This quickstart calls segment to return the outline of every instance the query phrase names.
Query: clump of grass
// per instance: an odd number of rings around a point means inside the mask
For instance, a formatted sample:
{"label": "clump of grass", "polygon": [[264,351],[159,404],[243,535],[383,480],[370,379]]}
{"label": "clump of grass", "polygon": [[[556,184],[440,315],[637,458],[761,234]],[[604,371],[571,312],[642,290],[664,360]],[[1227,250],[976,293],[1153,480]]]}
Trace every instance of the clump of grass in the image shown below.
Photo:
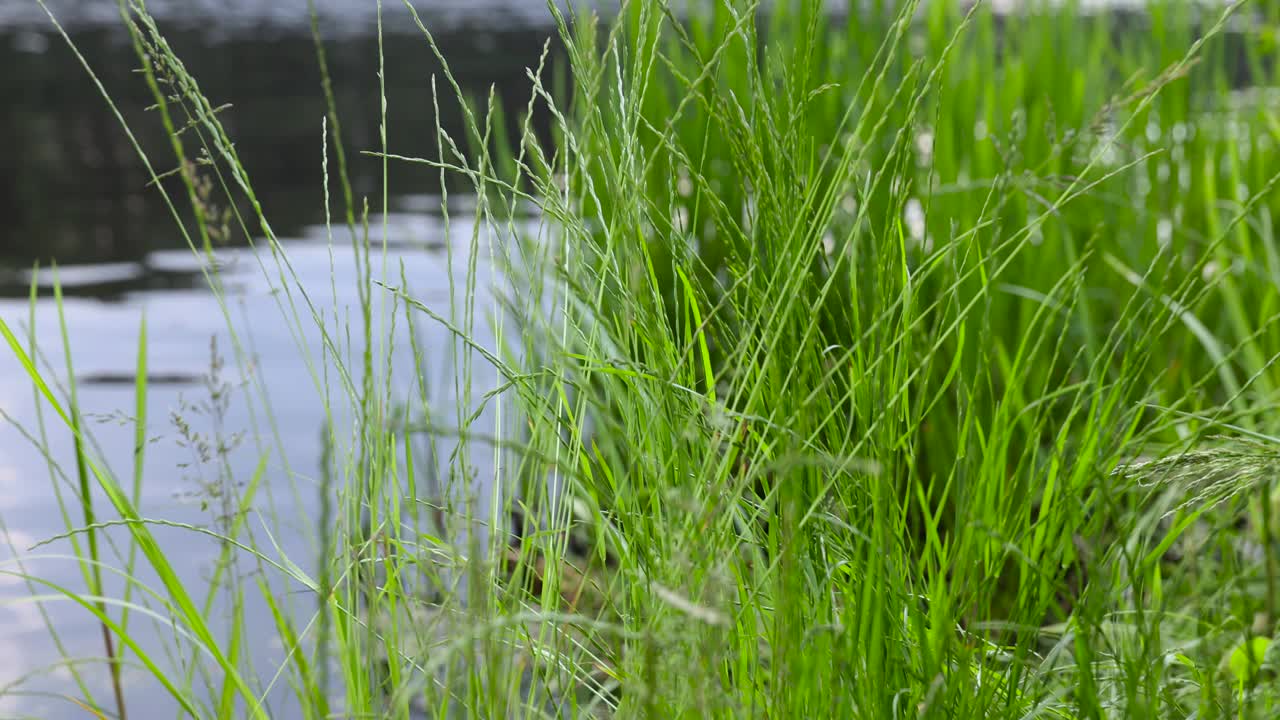
{"label": "clump of grass", "polygon": [[[515,148],[498,142],[501,110],[442,77],[468,114],[465,146],[436,130],[441,157],[407,159],[384,145],[368,154],[382,163],[409,162],[470,182],[478,201],[465,255],[447,258],[457,277],[447,311],[415,298],[402,272],[374,266],[372,214],[349,190],[336,110],[325,121],[322,163],[335,154],[344,217],[362,278],[355,336],[295,276],[216,111],[140,6],[122,6],[181,167],[201,156],[223,192],[247,196],[254,215],[233,220],[252,239],[298,337],[320,333],[323,356],[299,352],[328,409],[317,572],[231,526],[218,533],[228,551],[248,554],[264,573],[310,590],[315,611],[278,602],[268,579],[257,586],[290,650],[284,666],[296,715],[523,717],[542,713],[583,716],[971,717],[1270,717],[1277,703],[1267,641],[1276,631],[1272,409],[1280,259],[1268,248],[1278,194],[1272,110],[1238,101],[1226,65],[1231,18],[1274,23],[1266,8],[1243,4],[1193,17],[1188,3],[1153,2],[1150,34],[1123,33],[1070,4],[1004,16],[945,4],[861,7],[836,26],[816,0],[775,6],[723,0],[678,17],[663,3],[628,3],[605,25],[589,14],[555,15],[566,67],[530,69],[535,100],[515,119],[524,140]],[[201,670],[227,677],[212,704],[158,662],[87,593],[63,592],[99,618],[193,717],[265,716],[265,688],[235,633],[217,638],[135,506],[81,442],[76,458],[104,492],[159,585],[163,617],[204,653]],[[453,334],[453,428],[430,422],[431,468],[413,453],[407,412],[388,384],[397,326],[415,346],[416,408],[434,411],[414,322],[435,322]],[[480,258],[503,271],[494,347],[478,342]],[[78,440],[86,433],[9,330],[0,325],[37,388]],[[196,219],[192,251],[210,255],[209,188],[180,173]],[[492,454],[494,495],[483,518],[464,495],[478,453]],[[502,528],[514,502],[541,521],[514,548]],[[1274,50],[1245,42],[1244,59],[1257,83],[1269,82]],[[562,565],[604,568],[586,605]],[[477,360],[498,374],[498,387],[470,407]],[[539,207],[541,224],[525,232],[510,210],[525,201]],[[534,115],[551,118],[556,142],[544,147],[531,130]],[[1224,428],[1257,440],[1253,446],[1204,444]],[[251,589],[239,584],[232,607],[242,615]],[[493,431],[478,422],[487,405],[498,409]],[[97,516],[68,531],[94,538]],[[488,529],[453,544],[456,526]],[[271,448],[269,424],[257,439],[264,462]],[[133,554],[123,570],[138,585]]]}

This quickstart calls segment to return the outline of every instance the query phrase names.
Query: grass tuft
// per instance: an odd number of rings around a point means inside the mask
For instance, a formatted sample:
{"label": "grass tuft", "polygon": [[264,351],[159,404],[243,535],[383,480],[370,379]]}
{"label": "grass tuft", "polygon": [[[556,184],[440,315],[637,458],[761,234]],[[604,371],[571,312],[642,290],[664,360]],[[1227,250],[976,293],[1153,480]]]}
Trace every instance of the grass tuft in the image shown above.
{"label": "grass tuft", "polygon": [[[1274,83],[1276,10],[1260,2],[1217,7],[1153,0],[1140,15],[1088,12],[1077,3],[1035,4],[1000,15],[984,4],[867,3],[836,16],[819,0],[765,4],[723,0],[677,10],[663,2],[624,2],[609,19],[552,6],[555,36],[529,77],[533,100],[515,113],[455,79],[429,25],[406,3],[425,47],[446,69],[430,83],[438,157],[410,157],[387,145],[384,84],[378,146],[348,157],[315,8],[310,12],[328,113],[319,123],[324,209],[336,277],[329,181],[337,182],[359,288],[357,308],[323,307],[312,278],[299,276],[221,119],[141,3],[120,4],[172,148],[176,164],[195,227],[188,230],[155,169],[151,176],[199,258],[236,231],[251,243],[322,407],[323,457],[289,460],[262,380],[226,385],[216,351],[208,386],[214,439],[188,438],[215,475],[216,531],[143,515],[148,331],[140,330],[131,491],[111,473],[78,409],[74,383],[63,392],[3,320],[0,330],[38,395],[74,439],[77,488],[62,519],[87,584],[70,589],[18,568],[40,604],[56,596],[85,608],[103,627],[117,717],[124,717],[123,649],[192,717],[1162,717],[1274,717],[1277,706],[1277,427],[1280,267],[1273,236],[1280,152],[1275,110],[1255,90]],[[410,164],[475,197],[471,218],[452,217],[444,194],[448,305],[420,296],[388,254],[388,164]],[[313,558],[288,557],[279,488],[299,463],[320,461]],[[204,588],[183,579],[155,530],[216,536],[220,570]],[[264,608],[286,649],[279,666],[266,667],[248,651],[248,617]],[[356,196],[348,176],[357,160],[381,163],[383,186],[374,199]],[[239,368],[249,368],[251,328],[235,323],[211,269]],[[218,422],[232,396],[256,409],[245,435]],[[140,617],[170,628],[170,667],[143,638]],[[238,484],[224,457],[251,451],[258,471]],[[441,103],[462,108],[465,137],[445,133]],[[101,716],[103,705],[77,675],[78,703]],[[125,579],[123,599],[107,597],[101,568]],[[49,456],[52,489],[61,494],[63,467]],[[397,366],[399,344],[407,342],[412,367]],[[393,375],[408,370],[410,390],[395,390]],[[224,622],[209,619],[221,591]],[[424,326],[448,339],[432,348]]]}

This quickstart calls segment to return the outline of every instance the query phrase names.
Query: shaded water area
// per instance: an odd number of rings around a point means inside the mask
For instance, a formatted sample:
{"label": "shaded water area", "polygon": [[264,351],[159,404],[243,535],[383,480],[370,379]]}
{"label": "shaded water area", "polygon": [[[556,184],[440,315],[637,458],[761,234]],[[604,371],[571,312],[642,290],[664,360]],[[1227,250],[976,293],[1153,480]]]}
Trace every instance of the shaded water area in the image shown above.
{"label": "shaded water area", "polygon": [[[0,157],[0,262],[11,268],[54,258],[64,263],[143,262],[149,251],[185,245],[166,207],[147,186],[148,176],[111,110],[60,38],[28,31],[0,35],[0,93],[7,100],[0,127],[6,150]],[[312,39],[304,33],[238,36],[211,42],[202,30],[169,31],[169,41],[215,106],[229,105],[220,115],[268,209],[276,233],[287,237],[322,217],[322,121],[326,113]],[[351,155],[355,194],[374,195],[380,183],[381,162],[355,153],[378,148],[378,42],[374,36],[352,36],[330,41],[327,51],[344,138]],[[440,34],[439,43],[462,87],[482,99],[491,85],[506,108],[523,108],[531,91],[523,69],[536,65],[551,28]],[[388,146],[400,155],[437,158],[431,81],[441,68],[420,33],[386,34]],[[147,90],[135,72],[138,61],[126,38],[114,30],[96,29],[73,36],[160,172],[171,170],[172,156]],[[400,193],[439,193],[438,173],[419,166],[391,163],[389,186]],[[460,143],[466,140],[457,106],[440,77],[441,128]],[[195,279],[156,270],[139,279],[161,286],[189,284]],[[177,178],[170,178],[168,189],[180,190]],[[3,293],[18,292],[10,278]]]}
{"label": "shaded water area", "polygon": [[[259,547],[273,546],[311,572],[319,549],[316,525],[326,388],[340,396],[310,315],[291,311],[275,261],[261,243],[255,252],[235,229],[216,253],[227,300],[225,315],[206,279],[208,268],[191,250],[117,120],[79,62],[35,5],[0,10],[0,280],[0,315],[20,334],[32,331],[48,376],[65,388],[68,378],[48,265],[58,263],[80,406],[99,445],[93,452],[128,486],[133,472],[135,362],[140,323],[146,319],[148,346],[147,452],[139,503],[142,516],[218,528],[220,476],[244,484],[267,457],[249,530]],[[336,223],[331,236],[325,226],[322,133],[325,105],[304,3],[243,3],[260,14],[234,12],[234,4],[151,3],[176,51],[221,114],[296,278],[333,331],[352,330],[343,365],[359,368],[359,279],[336,177],[328,185]],[[46,404],[39,403],[18,361],[6,349],[0,360],[0,531],[0,647],[0,717],[82,718],[86,711],[67,698],[84,696],[59,660],[103,656],[101,629],[88,611],[62,598],[38,607],[30,596],[56,594],[49,586],[26,584],[18,571],[72,588],[86,587],[68,539],[31,549],[68,527],[54,487],[66,502],[77,492],[72,437]],[[467,265],[473,215],[463,186],[451,187],[447,233],[438,171],[424,165],[389,165],[390,213],[369,218],[380,246],[385,219],[388,276],[399,277],[402,262],[410,295],[448,316],[450,277],[460,281]],[[436,14],[422,11],[463,90],[482,98],[492,86],[507,108],[524,107],[530,92],[525,68],[535,66],[553,30],[542,3],[497,5],[440,3]],[[378,39],[368,33],[371,14],[345,10],[360,3],[319,3],[355,195],[380,210],[381,161],[358,153],[379,148]],[[159,172],[170,171],[173,158],[126,35],[111,25],[116,3],[52,3],[55,12],[70,7],[70,36],[100,79]],[[402,10],[388,10],[385,43],[388,146],[401,156],[438,157],[431,80],[441,66]],[[220,543],[186,529],[155,528],[156,536],[190,588],[202,588],[216,567]],[[455,338],[433,322],[416,328],[434,394],[431,404],[452,414]],[[254,667],[267,683],[285,653],[269,610],[251,587],[245,632]],[[125,671],[127,704],[146,717],[177,717],[177,704],[136,665]],[[394,393],[414,397],[413,355],[401,326],[391,355]],[[302,619],[314,612],[315,596],[276,575],[268,578],[277,596]],[[441,81],[439,125],[461,144],[465,140],[459,108]],[[176,668],[187,664],[168,650],[184,644],[159,623],[146,650]],[[287,681],[279,678],[268,696],[271,717],[295,717],[297,704]],[[110,698],[109,680],[99,661],[80,668],[96,697]],[[487,367],[476,365],[469,408],[498,383]],[[234,446],[224,457],[201,458],[198,437]],[[479,257],[479,309],[488,307],[483,284],[494,278],[486,257]],[[352,423],[340,402],[330,412],[341,437]],[[27,302],[35,262],[42,267],[34,310]],[[480,479],[492,459],[478,452],[470,465]],[[121,597],[121,580],[107,572],[106,596]],[[182,208],[179,178],[168,177],[165,186]],[[67,503],[71,527],[85,524],[76,504]],[[271,419],[248,401],[250,395],[270,404]],[[124,547],[128,534],[117,527],[106,534]],[[233,569],[254,583],[252,561]],[[214,628],[229,609],[214,603]],[[488,488],[479,480],[473,489],[482,502]],[[239,392],[247,381],[267,394]],[[484,30],[469,23],[487,11]],[[477,340],[491,344],[480,319]],[[224,404],[209,399],[232,387]],[[108,565],[123,565],[107,548]],[[49,459],[37,447],[47,438]],[[13,557],[37,558],[15,566]]]}

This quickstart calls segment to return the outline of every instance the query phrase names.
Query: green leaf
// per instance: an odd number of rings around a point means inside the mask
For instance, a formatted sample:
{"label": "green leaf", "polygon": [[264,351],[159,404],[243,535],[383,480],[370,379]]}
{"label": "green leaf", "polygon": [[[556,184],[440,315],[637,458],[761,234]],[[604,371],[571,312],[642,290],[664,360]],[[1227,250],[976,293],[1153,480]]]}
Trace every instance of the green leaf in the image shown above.
{"label": "green leaf", "polygon": [[1239,683],[1244,684],[1252,681],[1258,672],[1261,662],[1271,642],[1270,638],[1262,637],[1254,637],[1240,644],[1233,649],[1227,659],[1227,667]]}

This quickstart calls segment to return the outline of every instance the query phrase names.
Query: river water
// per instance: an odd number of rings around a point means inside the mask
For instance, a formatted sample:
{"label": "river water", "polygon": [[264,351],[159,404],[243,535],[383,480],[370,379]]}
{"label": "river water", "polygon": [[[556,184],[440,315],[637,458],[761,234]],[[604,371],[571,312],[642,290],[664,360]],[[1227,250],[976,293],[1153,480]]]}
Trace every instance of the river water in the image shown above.
{"label": "river water", "polygon": [[[219,427],[201,405],[208,401],[212,348],[227,361],[220,378],[233,385],[249,379],[266,391],[276,430],[271,431],[257,391],[232,393],[219,421],[226,437],[244,436],[226,456],[225,476],[244,483],[266,457],[263,484],[248,522],[260,547],[272,547],[313,573],[317,535],[322,420],[329,414],[340,429],[350,429],[332,359],[325,361],[316,324],[306,310],[289,310],[303,288],[355,369],[361,353],[357,267],[346,229],[325,230],[322,143],[324,106],[310,38],[305,34],[305,2],[148,2],[169,32],[170,40],[212,101],[232,105],[223,117],[287,256],[291,275],[282,279],[269,252],[235,240],[217,252],[227,302],[224,310],[205,280],[203,261],[190,250],[105,102],[36,2],[0,4],[0,316],[23,340],[32,326],[47,379],[65,386],[68,377],[48,264],[57,261],[80,404],[97,445],[94,454],[129,487],[133,470],[134,373],[140,324],[145,316],[148,342],[147,452],[139,503],[142,516],[217,528],[216,462],[203,462],[182,429],[209,434]],[[31,596],[54,594],[52,587],[25,583],[21,572],[70,588],[86,587],[68,539],[37,546],[68,528],[54,489],[71,499],[76,473],[71,435],[36,397],[17,358],[5,348],[0,359],[0,648],[0,717],[84,718],[87,712],[68,698],[84,697],[60,659],[102,657],[101,633],[90,613],[64,599],[37,605]],[[381,253],[384,216],[374,213],[375,274],[398,286],[402,266],[412,297],[447,317],[467,266],[474,222],[463,187],[448,187],[453,211],[445,224],[438,171],[397,163],[391,167],[385,258]],[[481,96],[491,85],[508,107],[524,106],[529,92],[523,69],[535,65],[549,36],[545,3],[419,3],[464,89]],[[356,191],[379,206],[380,163],[353,152],[378,147],[377,41],[366,33],[373,3],[319,2]],[[115,2],[50,2],[161,172],[172,163],[144,88],[131,71],[138,63],[115,24]],[[405,32],[389,32],[385,43],[390,148],[406,156],[433,157],[436,151],[430,80],[440,69],[420,35],[408,31],[402,4],[389,4],[388,23]],[[448,425],[455,411],[458,344],[445,328],[420,313],[415,327],[436,421]],[[185,582],[199,592],[217,563],[218,542],[189,530],[160,527],[154,532]],[[247,649],[260,676],[268,679],[283,660],[284,648],[245,562],[237,569],[248,578]],[[415,397],[414,363],[402,312],[393,335],[385,321],[375,333],[376,352],[391,359],[392,397]],[[178,717],[177,706],[148,674],[134,667],[124,674],[133,717]],[[498,280],[486,251],[495,229],[482,226],[475,234],[479,241],[476,341],[494,346],[486,315],[496,309],[486,286]],[[486,511],[493,450],[480,444],[471,459],[468,490]],[[172,632],[142,630],[143,646],[165,667],[183,668]],[[315,607],[314,596],[278,575],[268,579],[274,592],[304,620]],[[491,367],[479,361],[463,406],[474,409],[500,381]],[[272,717],[297,717],[287,680],[280,678],[268,695]],[[98,663],[80,667],[96,698],[110,699],[106,674]],[[455,103],[441,100],[441,126],[461,142],[462,128]],[[34,308],[27,301],[35,262],[43,267]],[[107,596],[121,598],[121,581],[107,572]],[[238,363],[230,326],[246,348],[248,363]],[[493,433],[492,403],[475,428]],[[125,529],[113,528],[105,536],[125,545]],[[41,404],[48,440],[39,441]],[[84,524],[74,503],[71,527]],[[214,603],[214,627],[225,610]],[[107,565],[121,566],[107,547]],[[134,628],[149,627],[135,612]],[[336,207],[341,189],[329,187]]]}
{"label": "river water", "polygon": [[[200,406],[211,396],[206,383],[214,347],[228,359],[221,377],[233,385],[251,376],[264,387],[279,433],[256,442],[252,430],[266,427],[262,409],[249,404],[263,395],[232,393],[221,419],[227,435],[251,433],[226,456],[226,475],[242,483],[252,476],[260,459],[266,458],[263,485],[248,522],[261,525],[254,536],[263,549],[279,542],[280,553],[315,573],[321,443],[327,384],[337,385],[335,363],[323,361],[319,333],[305,311],[296,325],[291,312],[277,304],[286,283],[262,271],[249,250],[221,252],[232,328],[254,356],[247,366],[235,364],[229,327],[212,292],[198,287],[149,288],[118,291],[108,300],[85,290],[99,283],[123,284],[141,274],[125,265],[70,266],[61,279],[71,294],[64,308],[82,409],[99,446],[97,456],[128,485],[133,461],[133,416],[135,349],[140,320],[146,317],[149,354],[148,445],[139,505],[142,515],[218,529],[218,458],[202,463],[176,418],[196,432],[213,433],[214,421]],[[10,547],[0,550],[0,559],[15,553],[27,559],[25,570],[66,587],[84,587],[65,540],[31,551],[36,543],[66,530],[52,489],[55,481],[69,497],[75,473],[70,436],[46,407],[50,452],[68,478],[52,480],[43,455],[13,424],[0,425],[0,511]],[[359,281],[349,246],[330,247],[319,227],[308,237],[286,239],[282,248],[313,304],[326,311],[328,331],[340,337],[347,326],[358,339]],[[415,215],[393,217],[388,259],[394,269],[387,279],[396,283],[400,266],[411,281],[409,294],[447,316],[450,268],[437,246],[446,239],[440,218]],[[12,574],[0,581],[0,634],[7,652],[0,654],[0,682],[9,683],[60,658],[38,609],[24,599],[32,590]],[[157,536],[185,582],[198,592],[215,566],[218,543],[189,531],[159,528]],[[72,657],[101,656],[101,638],[85,610],[64,601],[47,605],[52,622]],[[17,362],[8,353],[0,363],[0,407],[18,425],[38,434],[37,402]],[[250,587],[247,635],[256,665],[272,669],[284,659],[267,607]],[[51,356],[49,378],[66,382],[56,309],[51,300],[40,300],[34,309],[36,345]],[[450,380],[453,336],[430,320],[415,327],[427,372]],[[0,717],[19,712],[43,718],[84,717],[83,711],[64,701],[11,695],[0,697]],[[414,398],[413,359],[402,330],[394,352],[393,397]],[[150,252],[147,261],[162,272],[189,275],[200,271],[191,253],[179,250]],[[135,672],[129,704],[148,708],[167,707],[167,699],[151,679]],[[469,406],[478,407],[482,393],[495,389],[498,379],[487,366],[477,365]],[[269,578],[280,594],[293,594],[294,609],[308,613],[315,602],[302,586]],[[26,324],[27,309],[20,300],[4,300],[0,313],[10,325]],[[328,412],[340,430],[350,427],[352,413],[343,408],[340,389],[328,394],[337,405]],[[26,686],[66,691],[66,673],[59,672]],[[480,451],[470,465],[480,479],[492,464]],[[357,339],[343,365],[358,369],[362,344]],[[454,401],[447,389],[435,396],[437,416]],[[489,487],[479,480],[473,488],[483,505]],[[492,347],[492,336],[480,325],[475,338]],[[469,233],[467,220],[455,220],[453,233]],[[460,275],[468,257],[463,249],[453,274]],[[492,305],[483,291],[477,297],[481,310]],[[482,277],[490,275],[483,257],[478,266]],[[492,432],[487,416],[476,427]],[[123,542],[123,528],[108,534]],[[332,320],[334,310],[352,320]],[[155,649],[166,644],[157,632]],[[96,492],[98,507],[109,507]]]}

